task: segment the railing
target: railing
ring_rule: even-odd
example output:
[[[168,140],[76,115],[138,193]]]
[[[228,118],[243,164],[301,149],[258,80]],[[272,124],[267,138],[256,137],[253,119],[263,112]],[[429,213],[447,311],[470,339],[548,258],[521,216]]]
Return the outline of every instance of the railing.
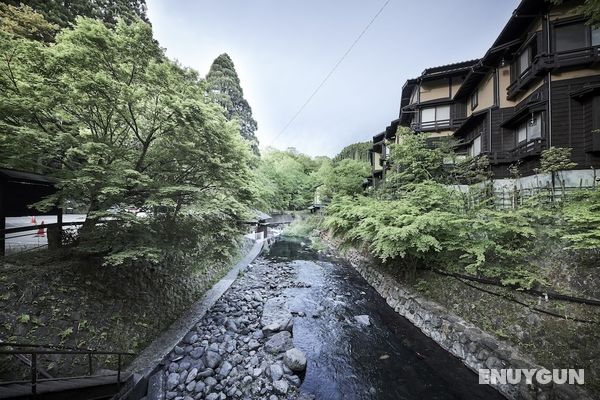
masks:
[[[549,70],[575,66],[595,64],[600,63],[600,46],[594,46],[585,48],[556,52],[550,54],[542,53],[534,57],[530,66],[517,77],[507,88],[507,98],[511,100],[528,87],[528,85],[538,77],[549,71]]]
[[[30,355],[31,359],[30,363],[31,375],[30,384],[31,382],[31,392],[33,395],[37,394],[37,388],[38,374],[40,369],[37,364],[39,355],[51,355],[55,354],[62,355],[87,355],[88,359],[88,376],[92,376],[93,372],[93,355],[117,355],[117,386],[121,387],[121,378],[122,356],[134,356],[135,353],[128,352],[100,351],[93,349],[82,349],[51,345],[29,344],[6,342],[0,342],[0,347],[22,348],[27,350],[0,350],[0,354],[18,356]]]
[[[486,153],[491,164],[511,163],[527,157],[540,154],[544,149],[545,139],[539,138],[524,143],[509,151],[495,152],[490,152]]]
[[[411,124],[411,128],[416,131],[432,131],[436,130],[457,128],[464,122],[466,118],[460,118],[456,119],[448,119],[432,121]]]
[[[76,221],[72,222],[67,222],[44,224],[12,228],[4,229],[0,229],[0,256],[5,256],[5,243],[6,239],[11,239],[29,236],[32,234],[26,234],[7,237],[6,235],[32,231],[38,231],[42,229],[46,229],[48,238],[48,247],[60,247],[62,239],[62,228],[69,226],[78,226],[83,225],[83,221]]]

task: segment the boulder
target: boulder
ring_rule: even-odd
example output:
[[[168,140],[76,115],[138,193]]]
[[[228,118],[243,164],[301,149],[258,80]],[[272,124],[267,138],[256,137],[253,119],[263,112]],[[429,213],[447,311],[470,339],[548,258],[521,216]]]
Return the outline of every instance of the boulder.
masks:
[[[293,343],[291,338],[291,334],[287,331],[283,331],[273,335],[265,344],[264,349],[268,352],[272,354],[276,354],[281,353],[293,348]]]
[[[291,349],[286,351],[284,355],[284,362],[287,367],[291,370],[296,372],[300,372],[306,369],[307,360],[305,354],[300,350],[296,348]]]
[[[268,327],[270,331],[276,331],[284,329],[289,326],[292,319],[292,315],[288,309],[286,300],[280,296],[267,300],[263,307],[263,310],[260,322],[263,327]]]

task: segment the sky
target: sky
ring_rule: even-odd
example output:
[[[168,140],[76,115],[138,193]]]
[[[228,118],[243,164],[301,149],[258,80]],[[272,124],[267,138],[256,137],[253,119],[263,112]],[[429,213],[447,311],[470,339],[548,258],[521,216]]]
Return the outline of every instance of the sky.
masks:
[[[401,91],[406,80],[418,76],[426,68],[481,57],[496,38],[518,4],[518,0],[392,0],[326,83],[287,130],[281,131],[343,55],[385,2],[381,0],[145,0],[155,36],[169,57],[206,75],[214,59],[222,53],[228,53],[234,62],[246,98],[258,123],[257,135],[262,149],[269,146],[281,149],[292,147],[311,156],[323,155],[334,156],[345,146],[355,142],[368,141],[398,117]]]

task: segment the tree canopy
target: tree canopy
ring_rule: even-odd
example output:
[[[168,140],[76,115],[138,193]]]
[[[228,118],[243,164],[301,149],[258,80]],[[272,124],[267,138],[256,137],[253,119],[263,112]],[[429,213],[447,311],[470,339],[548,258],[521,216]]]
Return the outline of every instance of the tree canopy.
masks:
[[[15,6],[22,4],[28,6],[44,15],[46,20],[53,24],[65,27],[74,24],[77,17],[86,17],[100,20],[108,24],[114,25],[120,17],[130,22],[136,18],[148,22],[146,14],[146,4],[145,0],[107,0],[97,1],[81,0],[59,1],[35,0],[2,0],[2,3]]]
[[[233,62],[228,54],[220,54],[214,61],[206,77],[206,89],[210,98],[223,107],[227,120],[235,120],[239,123],[240,129],[240,134],[249,144],[253,152],[259,156],[258,140],[255,134],[258,125],[252,116],[252,111],[250,106],[244,97],[242,88]]]

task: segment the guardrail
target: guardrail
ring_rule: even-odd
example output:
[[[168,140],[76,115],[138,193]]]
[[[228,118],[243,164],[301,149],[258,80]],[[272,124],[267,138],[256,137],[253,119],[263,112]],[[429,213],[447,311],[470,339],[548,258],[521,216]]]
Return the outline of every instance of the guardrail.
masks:
[[[20,235],[7,237],[6,235],[32,231],[38,231],[41,229],[47,229],[48,241],[48,247],[53,248],[61,247],[63,227],[71,226],[79,226],[83,225],[84,221],[76,221],[72,222],[68,222],[54,223],[35,225],[4,229],[0,229],[0,256],[5,256],[5,245],[6,239],[10,239],[28,236],[31,234]]]
[[[53,354],[66,355],[88,355],[88,376],[92,376],[93,372],[93,361],[92,357],[95,355],[117,355],[117,385],[120,386],[121,382],[121,378],[122,356],[134,356],[136,353],[128,352],[106,351],[101,351],[94,349],[82,349],[51,345],[18,343],[10,342],[0,342],[0,347],[22,348],[27,350],[14,350],[16,349],[4,350],[0,349],[0,355],[6,355],[21,356],[30,355],[31,359],[30,363],[31,375],[30,384],[31,382],[31,392],[34,396],[37,392],[37,382],[38,374],[40,369],[37,364],[39,355],[49,355]]]

